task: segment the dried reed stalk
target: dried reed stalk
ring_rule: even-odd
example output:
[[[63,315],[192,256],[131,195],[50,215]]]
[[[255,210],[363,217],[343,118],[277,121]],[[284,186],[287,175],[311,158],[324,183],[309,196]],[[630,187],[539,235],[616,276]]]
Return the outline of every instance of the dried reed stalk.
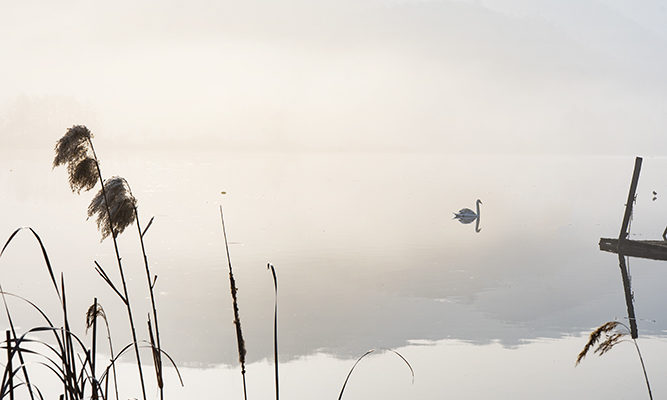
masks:
[[[648,392],[649,399],[653,399],[649,381],[643,358],[636,339],[631,336],[631,329],[626,325],[617,321],[610,321],[603,324],[591,332],[589,339],[582,350],[577,357],[575,366],[580,363],[592,347],[599,343],[594,352],[601,356],[612,349],[616,345],[621,342],[627,341],[626,336],[630,337],[635,347],[640,361]],[[623,328],[624,330],[620,332],[616,328]],[[601,339],[604,334],[604,340]]]
[[[157,275],[151,281],[151,274],[146,253],[143,237],[153,222],[152,217],[145,229],[142,231],[139,219],[138,209],[135,204],[133,208],[134,214],[134,218],[137,222],[137,230],[142,252],[150,298],[154,322],[154,334],[149,317],[148,326],[149,334],[151,341],[153,358],[156,375],[157,384],[159,391],[161,400],[164,399],[163,372],[161,354],[161,345],[158,321],[158,316],[154,292],[154,287]]]

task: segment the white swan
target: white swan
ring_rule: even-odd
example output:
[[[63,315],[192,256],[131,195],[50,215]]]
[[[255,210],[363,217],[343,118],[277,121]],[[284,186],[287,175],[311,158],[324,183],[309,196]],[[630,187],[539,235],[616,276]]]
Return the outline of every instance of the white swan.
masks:
[[[481,200],[477,199],[476,202],[476,212],[468,208],[464,208],[460,210],[456,213],[454,213],[454,219],[456,219],[463,224],[468,224],[474,222],[472,221],[477,221],[475,230],[478,232],[482,229],[479,228],[480,216],[480,204],[483,204]]]

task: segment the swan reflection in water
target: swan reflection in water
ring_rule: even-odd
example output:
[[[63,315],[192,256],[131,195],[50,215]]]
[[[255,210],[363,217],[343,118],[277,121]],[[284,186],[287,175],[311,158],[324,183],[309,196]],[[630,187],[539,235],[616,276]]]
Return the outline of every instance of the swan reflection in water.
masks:
[[[480,204],[482,204],[481,200],[477,199],[476,204],[476,212],[468,208],[464,208],[455,213],[454,214],[454,219],[458,219],[460,223],[465,224],[469,224],[476,220],[476,224],[475,231],[480,233],[481,229],[479,226],[480,224]]]

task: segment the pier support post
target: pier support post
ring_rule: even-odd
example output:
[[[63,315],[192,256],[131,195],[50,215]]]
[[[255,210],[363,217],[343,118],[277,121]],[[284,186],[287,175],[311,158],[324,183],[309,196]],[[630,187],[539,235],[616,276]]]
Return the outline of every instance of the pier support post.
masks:
[[[632,179],[626,204],[625,212],[619,236],[619,242],[627,238],[629,234],[628,230],[628,226],[631,218],[633,205],[638,182],[641,169],[642,161],[642,157],[636,157],[634,169]]]

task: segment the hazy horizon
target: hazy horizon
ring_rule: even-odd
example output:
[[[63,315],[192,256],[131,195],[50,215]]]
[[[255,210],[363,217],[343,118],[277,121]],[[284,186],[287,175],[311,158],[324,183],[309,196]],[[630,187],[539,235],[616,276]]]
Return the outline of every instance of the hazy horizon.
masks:
[[[49,148],[72,124],[87,124],[104,146],[171,149],[204,148],[225,151],[326,151],[423,152],[459,154],[530,154],[534,153],[660,155],[667,119],[667,84],[662,75],[667,66],[667,29],[659,23],[667,14],[660,2],[601,1],[372,1],[356,2],[205,2],[116,2],[102,5],[82,3],[4,2],[0,26],[3,59],[0,100],[0,130],[4,148]]]

